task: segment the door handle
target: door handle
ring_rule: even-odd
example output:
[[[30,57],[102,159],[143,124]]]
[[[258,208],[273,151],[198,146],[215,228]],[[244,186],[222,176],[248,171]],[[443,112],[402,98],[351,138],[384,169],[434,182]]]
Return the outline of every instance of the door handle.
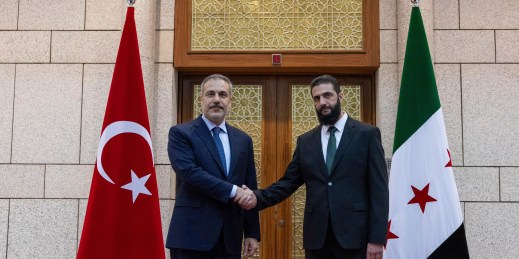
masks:
[[[284,227],[285,223],[285,221],[283,220],[279,220],[278,225],[280,227]]]

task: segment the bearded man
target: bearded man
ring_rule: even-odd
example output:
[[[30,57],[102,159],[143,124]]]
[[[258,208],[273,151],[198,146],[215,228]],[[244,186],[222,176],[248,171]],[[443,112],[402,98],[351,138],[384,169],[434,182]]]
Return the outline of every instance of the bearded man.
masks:
[[[388,177],[380,131],[377,127],[365,124],[350,117],[341,110],[340,100],[344,97],[337,79],[329,75],[316,77],[310,84],[311,94],[320,125],[298,137],[296,149],[283,177],[264,190],[253,190],[257,199],[234,199],[244,208],[258,211],[276,204],[287,198],[299,188],[302,184],[306,184],[306,203],[304,212],[303,243],[306,259],[357,258],[382,258],[386,235],[389,204],[388,195]]]

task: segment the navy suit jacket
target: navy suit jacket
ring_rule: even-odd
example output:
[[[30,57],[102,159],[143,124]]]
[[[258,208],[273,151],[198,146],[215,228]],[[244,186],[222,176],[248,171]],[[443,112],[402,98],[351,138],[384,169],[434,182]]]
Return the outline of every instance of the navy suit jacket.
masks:
[[[226,124],[231,150],[231,159],[228,176],[225,175],[224,169],[211,133],[200,115],[197,119],[180,125],[173,126],[169,132],[168,152],[171,163],[177,177],[176,200],[166,243],[166,247],[204,251],[210,251],[214,246],[222,233],[227,252],[231,254],[241,254],[243,236],[254,238],[260,241],[259,217],[257,212],[243,210],[229,198],[233,185],[240,187],[244,184],[253,190],[257,189],[257,185],[252,138],[238,129]]]
[[[385,244],[389,204],[387,171],[379,128],[362,123],[348,117],[334,160],[331,174],[328,174],[323,156],[321,140],[321,125],[298,137],[296,149],[283,177],[277,182],[265,189],[258,191],[254,191],[258,199],[258,204],[255,210],[259,210],[276,204],[287,198],[302,184],[306,184],[306,199],[303,228],[303,245],[305,249],[321,249],[325,242],[328,225],[331,221],[334,233],[341,246],[346,249],[354,249],[365,248],[368,242],[373,243]]]

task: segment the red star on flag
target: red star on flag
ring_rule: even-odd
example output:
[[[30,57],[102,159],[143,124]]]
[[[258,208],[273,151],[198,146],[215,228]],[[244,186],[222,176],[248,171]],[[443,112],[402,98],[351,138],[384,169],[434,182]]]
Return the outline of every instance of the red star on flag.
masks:
[[[447,149],[448,154],[449,158],[449,160],[447,164],[446,163],[445,167],[452,167],[452,160],[451,155],[449,149]]]
[[[395,239],[399,238],[399,237],[390,231],[391,225],[391,219],[388,224],[388,228],[386,236],[386,240],[388,241],[390,239]],[[387,245],[384,245],[384,249],[386,246]]]
[[[413,191],[415,195],[408,203],[408,204],[412,204],[417,203],[419,204],[422,211],[424,213],[426,205],[427,202],[431,202],[438,201],[432,197],[428,195],[429,188],[429,184],[428,184],[421,190],[420,190],[413,186],[411,186]]]

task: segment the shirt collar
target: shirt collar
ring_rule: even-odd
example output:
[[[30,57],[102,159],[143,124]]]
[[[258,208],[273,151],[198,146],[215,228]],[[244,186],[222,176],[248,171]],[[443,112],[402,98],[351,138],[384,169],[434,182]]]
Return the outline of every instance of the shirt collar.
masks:
[[[342,133],[343,130],[345,126],[346,122],[348,118],[348,117],[347,113],[344,113],[344,114],[333,126],[335,126],[337,129],[337,131]],[[330,126],[332,126],[332,125],[323,125],[322,128],[322,133],[323,135],[327,133]]]
[[[216,127],[220,127],[223,131],[223,132],[227,133],[227,130],[225,120],[224,121],[223,120],[221,124],[217,125],[205,117],[206,116],[202,114],[202,118],[209,130],[212,131],[212,129]]]

